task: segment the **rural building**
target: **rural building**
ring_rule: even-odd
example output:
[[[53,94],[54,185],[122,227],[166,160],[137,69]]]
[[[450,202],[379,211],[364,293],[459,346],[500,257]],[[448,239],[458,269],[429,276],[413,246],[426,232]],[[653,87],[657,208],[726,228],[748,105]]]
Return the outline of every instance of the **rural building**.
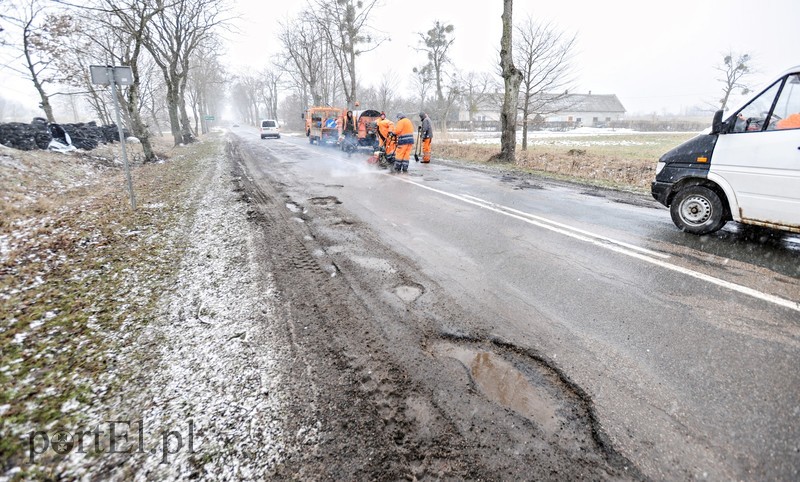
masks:
[[[589,93],[587,94],[571,94],[547,95],[550,99],[539,98],[534,102],[534,106],[545,106],[538,108],[532,108],[529,117],[529,122],[542,127],[601,127],[623,120],[626,110],[615,94],[604,94],[600,95]],[[499,126],[501,104],[500,95],[493,96],[487,98],[472,116],[472,123],[475,128],[484,128],[489,129]],[[469,129],[470,117],[468,110],[461,110],[458,114],[458,125]],[[522,108],[522,100],[518,106]]]
[[[569,94],[553,101],[547,107],[547,111],[552,113],[544,115],[544,124],[557,124],[593,127],[604,127],[613,122],[623,120],[626,111],[616,95],[612,94],[606,95],[594,95],[589,92],[589,94]]]

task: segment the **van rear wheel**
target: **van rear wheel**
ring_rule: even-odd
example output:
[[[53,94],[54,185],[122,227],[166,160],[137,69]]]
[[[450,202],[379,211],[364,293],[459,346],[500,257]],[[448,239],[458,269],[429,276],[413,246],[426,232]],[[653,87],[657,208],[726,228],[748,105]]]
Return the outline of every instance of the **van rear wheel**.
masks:
[[[671,217],[676,226],[688,233],[699,235],[710,234],[720,229],[726,223],[722,201],[714,191],[704,186],[690,186],[677,193],[670,207]]]

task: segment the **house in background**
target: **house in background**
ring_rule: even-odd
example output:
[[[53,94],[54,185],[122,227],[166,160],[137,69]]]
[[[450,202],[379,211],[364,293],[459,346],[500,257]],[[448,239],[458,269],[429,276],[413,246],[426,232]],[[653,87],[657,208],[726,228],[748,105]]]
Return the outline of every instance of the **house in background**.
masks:
[[[582,126],[595,127],[604,127],[614,122],[623,121],[626,110],[615,94],[594,95],[590,92],[586,94],[566,94],[552,95],[550,99],[537,99],[533,104],[538,108],[532,108],[528,119],[529,125],[537,127],[552,128],[573,128]],[[501,95],[493,95],[482,102],[479,109],[473,113],[471,123],[469,112],[465,110],[458,111],[458,122],[448,126],[469,129],[499,129],[501,104]],[[522,121],[521,110],[517,120]],[[522,100],[517,107],[522,108]]]
[[[602,95],[594,95],[590,92],[586,94],[568,94],[554,101],[546,109],[551,113],[544,115],[544,124],[580,127],[580,126],[595,127],[605,127],[614,122],[623,121],[626,110],[615,94]]]

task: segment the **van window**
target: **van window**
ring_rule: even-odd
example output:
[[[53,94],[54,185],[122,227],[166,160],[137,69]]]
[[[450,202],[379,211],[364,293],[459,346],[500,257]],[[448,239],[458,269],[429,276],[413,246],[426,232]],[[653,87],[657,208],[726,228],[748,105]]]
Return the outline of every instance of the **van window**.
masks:
[[[800,74],[793,74],[788,77],[780,93],[773,113],[773,117],[767,129],[791,129],[800,128]]]
[[[262,121],[262,127],[276,127],[276,125],[275,121],[271,120],[264,120],[266,121]]]
[[[735,115],[736,119],[735,124],[731,132],[737,133],[750,132],[758,132],[763,130],[767,124],[767,120],[782,82],[778,81],[761,94],[756,97]]]

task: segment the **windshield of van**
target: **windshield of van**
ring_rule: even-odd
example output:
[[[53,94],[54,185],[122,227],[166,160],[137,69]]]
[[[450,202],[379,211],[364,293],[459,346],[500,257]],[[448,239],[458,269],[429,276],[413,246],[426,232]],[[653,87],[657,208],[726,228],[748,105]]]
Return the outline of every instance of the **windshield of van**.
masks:
[[[262,122],[262,127],[276,127],[276,122],[271,120],[267,120]]]

